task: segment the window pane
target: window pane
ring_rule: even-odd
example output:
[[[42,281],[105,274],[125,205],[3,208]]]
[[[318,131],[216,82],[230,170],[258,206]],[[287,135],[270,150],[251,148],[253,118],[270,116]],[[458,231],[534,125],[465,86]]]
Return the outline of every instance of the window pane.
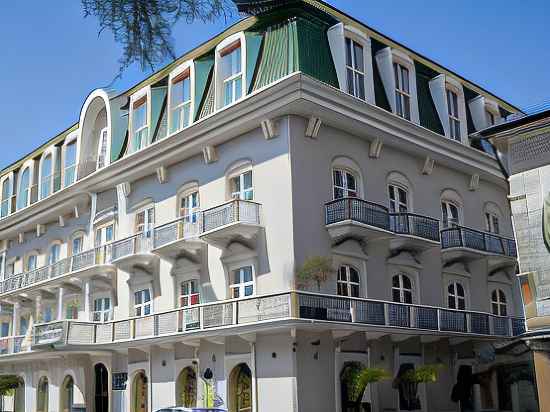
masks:
[[[353,268],[349,268],[350,272],[350,281],[353,282],[359,283],[359,276],[357,271]]]
[[[392,279],[392,283],[393,287],[399,288],[400,286],[399,278],[398,276],[394,276]]]
[[[142,302],[142,296],[140,292],[135,292],[134,296],[135,304],[141,304]]]
[[[151,310],[150,307],[150,305],[145,305],[144,308],[144,315],[149,315]]]
[[[342,296],[346,296],[348,295],[347,290],[346,284],[340,283],[338,285],[338,295]]]
[[[247,285],[249,286],[245,286],[245,296],[249,296],[253,295],[253,286],[251,285]]]
[[[356,78],[355,80],[357,87],[356,97],[358,97],[364,100],[365,98],[365,92],[364,75],[356,73]]]
[[[252,186],[252,171],[247,171],[249,172],[244,173],[243,177],[244,183],[244,188],[245,190],[251,188]]]
[[[338,280],[345,281],[347,280],[347,274],[346,267],[344,266],[339,267]]]
[[[149,289],[147,289],[143,291],[144,296],[143,300],[145,301],[143,302],[149,302],[150,300],[150,293]]]
[[[243,282],[251,282],[252,280],[252,268],[250,267],[246,267],[244,268],[243,269],[243,275],[244,277]]]
[[[239,288],[233,288],[233,298],[237,298],[241,297],[238,295],[240,295]]]
[[[335,186],[343,187],[343,177],[342,172],[338,170],[334,170],[333,173],[333,182]]]
[[[347,71],[347,90],[349,94],[355,95],[354,80],[354,73],[352,69],[348,68]]]
[[[412,289],[411,285],[411,281],[410,281],[409,277],[405,276],[402,276],[403,286],[404,289]]]
[[[234,279],[233,283],[236,284],[240,284],[241,282],[241,270],[235,270],[234,273]]]
[[[448,306],[450,309],[454,309],[456,308],[455,306],[455,302],[454,297],[450,296],[448,298]]]
[[[400,302],[401,300],[400,293],[399,289],[392,289],[392,298],[393,302]]]
[[[235,81],[235,92],[234,101],[240,99],[242,95],[242,77],[238,77]]]
[[[358,71],[363,72],[364,72],[363,50],[362,46],[357,43],[353,42],[354,48],[354,53],[355,67]]]
[[[404,303],[412,304],[412,293],[409,291],[405,291],[403,292],[404,300],[403,304]]]
[[[347,38],[346,39],[346,65],[352,67],[352,60],[351,43],[351,39]]]
[[[346,173],[347,187],[349,190],[356,191],[356,182],[355,178],[352,174],[348,173]]]
[[[357,285],[351,285],[351,296],[354,297],[359,297],[359,286]]]
[[[463,298],[459,298],[461,299],[458,299],[458,309],[461,310],[465,310],[465,300]]]

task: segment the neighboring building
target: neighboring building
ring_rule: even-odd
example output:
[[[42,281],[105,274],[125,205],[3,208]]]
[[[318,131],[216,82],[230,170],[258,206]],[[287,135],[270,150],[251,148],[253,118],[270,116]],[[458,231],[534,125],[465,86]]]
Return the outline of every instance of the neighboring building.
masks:
[[[528,377],[515,379],[514,370],[525,368],[526,358],[501,355],[495,350],[524,332],[523,308],[516,273],[516,251],[507,196],[509,187],[489,146],[469,137],[518,109],[465,79],[317,0],[293,1],[274,11],[266,1],[257,10],[240,1],[241,11],[256,12],[122,94],[97,89],[84,101],[79,122],[2,172],[0,236],[2,247],[0,374],[18,375],[22,382],[13,399],[16,411],[150,411],[172,405],[206,405],[219,398],[231,412],[360,411],[349,398],[347,379],[361,365],[384,369],[395,378],[368,387],[363,399],[376,411],[458,411],[459,405],[450,399],[463,393],[462,409],[527,411],[537,409]],[[330,256],[336,270],[320,290],[296,291],[295,271],[310,256]],[[405,372],[424,364],[441,364],[437,383],[409,384]]]
[[[534,360],[541,411],[550,411],[550,218],[550,108],[546,107],[528,116],[518,116],[503,124],[481,131],[480,135],[489,139],[496,149],[504,170],[509,177],[510,187],[510,200],[515,233],[518,243],[520,278],[527,327],[528,331],[521,341],[511,344],[508,353],[522,353],[532,351]]]

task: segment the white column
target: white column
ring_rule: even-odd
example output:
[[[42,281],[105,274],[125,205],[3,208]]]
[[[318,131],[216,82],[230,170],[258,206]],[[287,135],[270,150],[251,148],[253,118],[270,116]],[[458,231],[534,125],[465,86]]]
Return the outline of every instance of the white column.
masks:
[[[14,336],[18,336],[20,332],[20,315],[21,305],[18,301],[13,304],[13,310],[12,317],[13,315],[12,322],[12,335]]]
[[[57,320],[62,320],[63,318],[63,301],[64,289],[63,287],[59,287],[58,292],[58,299],[57,316]]]
[[[36,296],[35,301],[35,309],[34,324],[39,323],[43,321],[42,310],[42,297],[40,294]]]
[[[86,279],[84,283],[83,291],[84,297],[84,317],[87,321],[91,320],[91,301],[90,303],[91,297],[92,282],[90,279]]]

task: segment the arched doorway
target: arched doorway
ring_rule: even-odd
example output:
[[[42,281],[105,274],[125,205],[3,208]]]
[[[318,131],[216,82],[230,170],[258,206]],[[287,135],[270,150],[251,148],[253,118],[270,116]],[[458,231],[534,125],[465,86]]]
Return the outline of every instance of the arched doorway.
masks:
[[[176,396],[176,406],[181,406],[189,408],[196,407],[197,405],[197,379],[195,370],[191,367],[185,367],[181,372],[178,377],[177,381]]]
[[[65,377],[65,378],[61,387],[60,400],[60,408],[61,412],[72,412],[73,399],[74,387],[74,382],[73,377],[69,375]]]
[[[132,383],[132,387],[131,412],[148,412],[148,393],[147,378],[142,370],[135,375]]]
[[[19,380],[18,385],[15,389],[14,398],[14,412],[26,412],[25,405],[25,383],[23,379],[19,377],[18,382]]]
[[[366,408],[361,410],[362,402],[362,397],[357,398],[357,394],[355,388],[355,383],[357,375],[359,374],[364,367],[360,362],[346,362],[344,365],[340,374],[340,385],[341,407],[341,412],[363,412]]]
[[[49,385],[47,377],[42,377],[39,381],[37,389],[37,412],[48,412],[49,408]]]
[[[108,376],[108,372],[106,367],[103,364],[99,363],[94,366],[95,380],[95,395],[94,400],[95,412],[108,412],[109,404],[109,395]]]
[[[247,364],[241,363],[234,368],[229,377],[229,412],[252,412],[252,377],[250,369]]]

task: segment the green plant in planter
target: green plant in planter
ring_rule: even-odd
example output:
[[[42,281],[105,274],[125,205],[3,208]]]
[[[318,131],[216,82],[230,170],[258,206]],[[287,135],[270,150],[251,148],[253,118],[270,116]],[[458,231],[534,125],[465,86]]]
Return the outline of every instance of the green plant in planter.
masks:
[[[432,383],[436,382],[438,378],[439,372],[444,366],[440,364],[431,364],[427,365],[420,366],[413,370],[409,370],[402,378],[412,383]]]
[[[327,281],[330,276],[335,272],[330,258],[321,256],[314,256],[306,259],[301,267],[298,268],[295,275],[296,279],[297,288],[306,288],[312,283],[316,284],[319,292],[321,289],[321,284]]]
[[[356,402],[360,402],[366,387],[370,384],[391,378],[390,377],[389,373],[383,369],[375,368],[363,368],[361,369],[351,368],[347,370],[348,376],[342,376],[342,379],[346,381],[348,388],[347,388],[349,397]]]
[[[13,395],[16,388],[18,388],[21,382],[19,377],[12,375],[6,375],[0,377],[0,396],[6,396]]]

